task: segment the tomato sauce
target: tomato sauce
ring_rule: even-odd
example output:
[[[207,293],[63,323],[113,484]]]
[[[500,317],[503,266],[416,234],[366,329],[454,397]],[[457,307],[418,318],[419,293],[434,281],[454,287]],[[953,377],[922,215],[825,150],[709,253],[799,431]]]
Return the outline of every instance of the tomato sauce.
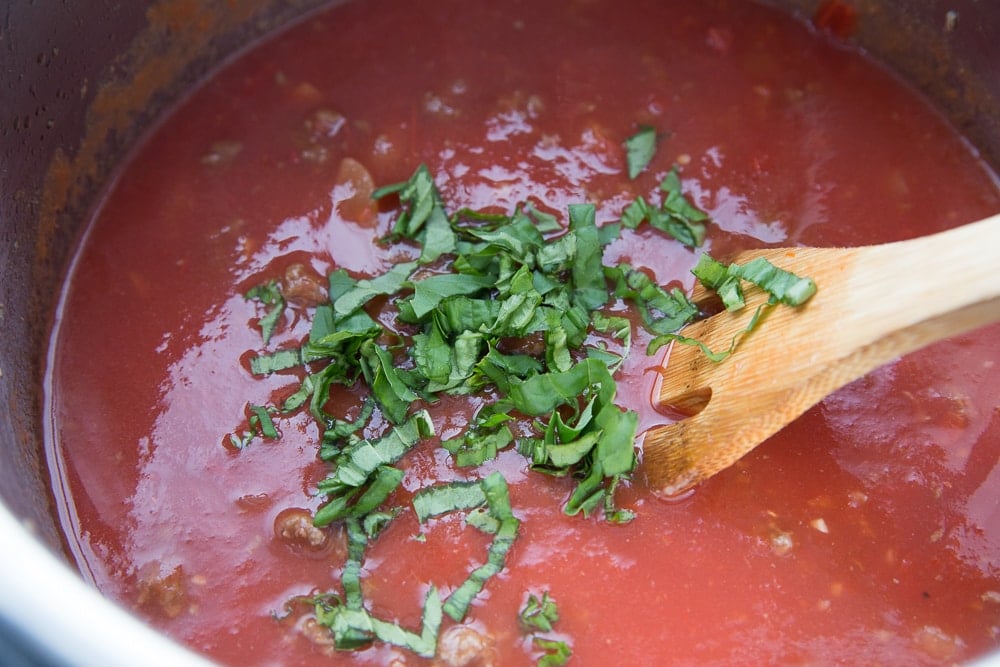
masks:
[[[66,283],[52,342],[47,383],[50,462],[67,538],[82,571],[101,591],[201,653],[231,665],[428,664],[405,650],[379,643],[354,653],[335,652],[293,598],[338,589],[346,551],[341,526],[311,533],[308,517],[320,504],[314,490],[329,468],[317,458],[319,429],[305,412],[276,420],[283,437],[234,450],[226,438],[247,425],[247,405],[275,404],[296,389],[300,373],[251,376],[245,359],[261,348],[258,307],[241,296],[251,286],[283,275],[290,266],[320,278],[337,268],[368,276],[388,269],[396,251],[379,243],[397,211],[368,201],[371,187],[405,180],[420,162],[432,172],[448,206],[508,212],[525,200],[565,220],[567,204],[596,203],[599,224],[613,223],[636,195],[648,195],[676,162],[687,196],[711,216],[705,249],[718,256],[761,245],[858,245],[913,237],[977,219],[1000,209],[999,184],[974,153],[914,92],[822,30],[748,2],[660,0],[527,2],[369,0],[338,5],[250,49],[202,84],[156,128],[123,168],[94,216]],[[406,473],[396,504],[433,481],[505,475],[521,530],[500,575],[490,580],[461,627],[480,645],[476,664],[531,665],[540,653],[518,627],[517,615],[529,593],[548,592],[560,609],[553,634],[572,647],[571,664],[946,664],[975,657],[1000,644],[1000,384],[993,379],[1000,356],[1000,328],[992,327],[914,353],[840,390],[734,466],[673,503],[652,497],[639,475],[619,489],[618,500],[638,517],[622,527],[560,512],[572,482],[536,474],[513,448],[476,470],[459,469],[432,438],[401,461]],[[489,539],[450,514],[421,526],[406,509],[368,549],[361,578],[372,614],[416,630],[428,584],[447,591],[484,559]],[[605,263],[627,260],[666,284],[690,288],[697,254],[655,232],[627,232],[606,251]],[[618,388],[622,404],[639,412],[643,430],[667,419],[650,405],[659,359],[641,354],[647,339],[638,334]],[[663,134],[650,167],[634,181],[626,178],[623,141],[644,124]],[[432,410],[438,435],[453,438],[471,414],[470,404],[451,398]],[[274,337],[276,346],[296,344],[309,333],[300,309],[289,314]]]

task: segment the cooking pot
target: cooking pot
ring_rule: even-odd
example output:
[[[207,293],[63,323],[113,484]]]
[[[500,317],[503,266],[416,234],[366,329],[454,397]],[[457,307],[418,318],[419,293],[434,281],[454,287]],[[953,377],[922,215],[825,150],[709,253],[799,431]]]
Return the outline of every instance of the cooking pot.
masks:
[[[7,3],[0,27],[0,110],[0,301],[0,654],[5,665],[204,665],[204,661],[150,629],[95,592],[76,575],[65,550],[50,491],[41,410],[48,329],[68,260],[105,182],[134,142],[188,87],[253,40],[314,10],[322,0],[157,0],[124,2],[96,0],[84,3]],[[1000,171],[1000,4],[981,0],[852,0],[859,20],[850,38],[926,94],[996,170]],[[775,0],[773,4],[808,17],[817,12],[817,0]],[[985,660],[1000,665],[1000,655]]]

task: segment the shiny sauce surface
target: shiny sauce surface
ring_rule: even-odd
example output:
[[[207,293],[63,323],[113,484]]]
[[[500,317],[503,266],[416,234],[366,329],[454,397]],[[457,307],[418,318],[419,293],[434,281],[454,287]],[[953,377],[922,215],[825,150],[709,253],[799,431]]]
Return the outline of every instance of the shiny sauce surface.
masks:
[[[911,238],[1000,211],[998,181],[954,132],[910,90],[829,34],[748,2],[566,0],[527,2],[366,0],[338,5],[251,49],[201,85],[153,132],[122,169],[91,223],[66,284],[51,347],[47,400],[53,485],[70,545],[82,571],[102,592],[199,652],[230,665],[430,664],[384,643],[354,653],[336,652],[290,599],[338,588],[345,555],[342,529],[333,526],[318,551],[282,534],[291,511],[316,511],[315,485],[329,470],[317,457],[319,429],[306,412],[279,419],[280,441],[259,440],[237,452],[226,437],[246,425],[248,404],[273,404],[295,390],[302,374],[250,375],[245,358],[261,347],[257,308],[242,293],[298,264],[319,277],[341,267],[359,277],[387,270],[396,251],[380,243],[397,211],[367,201],[365,187],[403,181],[423,162],[434,175],[448,206],[509,212],[526,200],[564,220],[568,204],[594,202],[599,224],[614,223],[636,195],[649,195],[674,163],[679,165],[685,194],[711,217],[705,249],[718,257],[762,245],[857,245]],[[516,624],[527,593],[547,591],[560,607],[557,635],[573,647],[572,664],[948,664],[982,654],[1000,643],[1000,328],[993,326],[912,354],[844,388],[688,497],[668,504],[650,495],[639,474],[619,490],[619,502],[638,516],[623,527],[560,512],[573,482],[533,473],[513,448],[476,470],[459,469],[432,438],[406,457],[398,505],[428,483],[504,473],[521,529],[502,574],[490,581],[464,623],[482,643],[474,664],[533,665],[538,654]],[[455,587],[484,556],[487,540],[449,516],[422,527],[406,509],[369,548],[362,576],[366,600],[374,614],[417,629],[426,586]],[[665,284],[691,288],[697,253],[654,232],[627,232],[607,249],[606,263],[628,260]],[[619,379],[619,399],[649,428],[666,419],[651,404],[660,359],[643,355],[646,339],[640,333]],[[650,168],[633,181],[627,177],[622,142],[643,124],[663,134]],[[457,435],[476,403],[452,398],[431,409],[439,436]],[[294,345],[309,334],[308,317],[293,309],[277,331],[275,345]]]

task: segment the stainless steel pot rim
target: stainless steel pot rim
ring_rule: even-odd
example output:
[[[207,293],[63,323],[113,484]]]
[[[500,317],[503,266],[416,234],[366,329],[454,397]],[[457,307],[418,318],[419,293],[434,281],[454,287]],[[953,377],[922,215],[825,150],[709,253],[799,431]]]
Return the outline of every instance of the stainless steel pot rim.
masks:
[[[44,665],[82,667],[209,667],[213,664],[159,633],[100,594],[46,548],[0,502],[0,533],[3,537],[3,546],[0,550],[0,623],[8,626],[7,631],[17,639],[32,656],[30,664],[42,659]]]
[[[14,635],[28,643],[32,654],[43,660],[46,667],[195,667],[213,667],[213,663],[159,633],[100,594],[40,543],[0,502],[0,534],[5,537],[0,553],[0,630],[5,622],[12,627]],[[972,662],[970,667],[1000,667],[1000,654],[995,653]],[[38,623],[36,619],[46,619],[46,623]]]

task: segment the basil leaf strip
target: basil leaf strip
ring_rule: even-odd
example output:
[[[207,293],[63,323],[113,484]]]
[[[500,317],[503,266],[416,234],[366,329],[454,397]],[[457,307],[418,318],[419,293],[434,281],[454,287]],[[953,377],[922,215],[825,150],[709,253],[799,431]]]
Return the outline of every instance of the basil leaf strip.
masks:
[[[549,596],[548,591],[544,591],[541,598],[532,593],[528,598],[518,617],[522,629],[529,632],[538,631],[550,633],[553,629],[553,624],[559,620],[559,614],[556,604]]]
[[[743,265],[735,264],[725,265],[713,259],[707,253],[702,255],[692,272],[705,286],[718,292],[727,310],[735,310],[742,307],[745,302],[739,280],[745,280],[756,285],[769,294],[771,303],[780,303],[791,306],[800,306],[807,302],[818,290],[814,281],[807,277],[803,278],[776,266],[765,258],[758,257]]]
[[[538,635],[538,632],[552,632],[555,623],[559,617],[557,607],[546,591],[540,599],[531,593],[518,617],[522,630],[526,633],[533,633],[531,637],[533,646],[543,651],[536,664],[540,666],[550,666],[563,665],[567,663],[572,654],[572,650],[568,642]]]
[[[625,142],[628,177],[633,180],[644,170],[651,160],[655,152],[657,140],[656,131],[653,127],[644,126],[636,133],[628,138]]]
[[[413,505],[421,524],[431,518],[454,511],[468,511],[483,507],[488,511],[489,521],[479,518],[468,522],[495,535],[489,548],[486,563],[476,569],[443,603],[434,586],[430,586],[424,602],[420,634],[404,629],[399,625],[378,619],[365,609],[361,581],[364,555],[370,539],[362,518],[352,515],[345,519],[348,541],[348,557],[341,575],[344,601],[332,594],[317,595],[313,600],[317,622],[331,629],[337,649],[348,650],[364,647],[375,639],[406,648],[423,657],[434,657],[444,612],[460,623],[473,600],[484,587],[488,580],[503,569],[508,551],[517,535],[519,523],[511,511],[507,485],[501,473],[495,473],[477,482],[456,482],[423,489],[414,496]]]
[[[644,197],[637,197],[622,213],[621,222],[626,228],[635,229],[645,220],[652,227],[668,234],[689,247],[699,247],[704,242],[706,214],[688,201],[682,194],[680,176],[675,166],[666,176],[659,186],[664,198],[659,207],[652,206]]]
[[[442,618],[442,602],[435,587],[429,587],[424,601],[420,634],[405,629],[399,625],[376,618],[364,607],[360,578],[364,554],[370,539],[358,518],[351,518],[346,521],[348,540],[348,559],[340,576],[345,596],[345,601],[332,594],[321,594],[313,597],[314,611],[317,622],[329,628],[333,634],[335,648],[342,650],[353,650],[365,647],[375,639],[410,650],[422,657],[431,658],[435,656]]]
[[[544,653],[538,660],[537,667],[561,667],[567,664],[572,655],[572,649],[566,642],[559,640],[554,640],[536,636],[533,639],[533,645],[544,651]]]
[[[427,412],[420,411],[375,442],[362,440],[346,448],[333,459],[335,469],[327,478],[319,482],[317,486],[319,493],[334,499],[339,496],[353,492],[369,483],[374,473],[382,466],[387,466],[396,462],[423,438],[433,434],[433,425]]]
[[[270,307],[264,316],[259,319],[258,324],[261,328],[263,344],[267,346],[285,310],[286,302],[277,281],[273,280],[256,286],[245,292],[245,300],[256,300]]]
[[[520,522],[514,516],[511,510],[507,483],[498,471],[479,481],[485,497],[490,516],[498,522],[495,536],[488,549],[487,562],[472,571],[469,576],[445,601],[443,609],[450,617],[459,622],[464,619],[468,608],[490,578],[502,571],[509,550],[517,536]]]
[[[417,266],[417,262],[407,262],[394,265],[388,272],[371,279],[364,279],[354,282],[352,287],[333,300],[334,310],[339,319],[349,315],[376,296],[393,294],[399,291],[406,283],[409,276]]]

